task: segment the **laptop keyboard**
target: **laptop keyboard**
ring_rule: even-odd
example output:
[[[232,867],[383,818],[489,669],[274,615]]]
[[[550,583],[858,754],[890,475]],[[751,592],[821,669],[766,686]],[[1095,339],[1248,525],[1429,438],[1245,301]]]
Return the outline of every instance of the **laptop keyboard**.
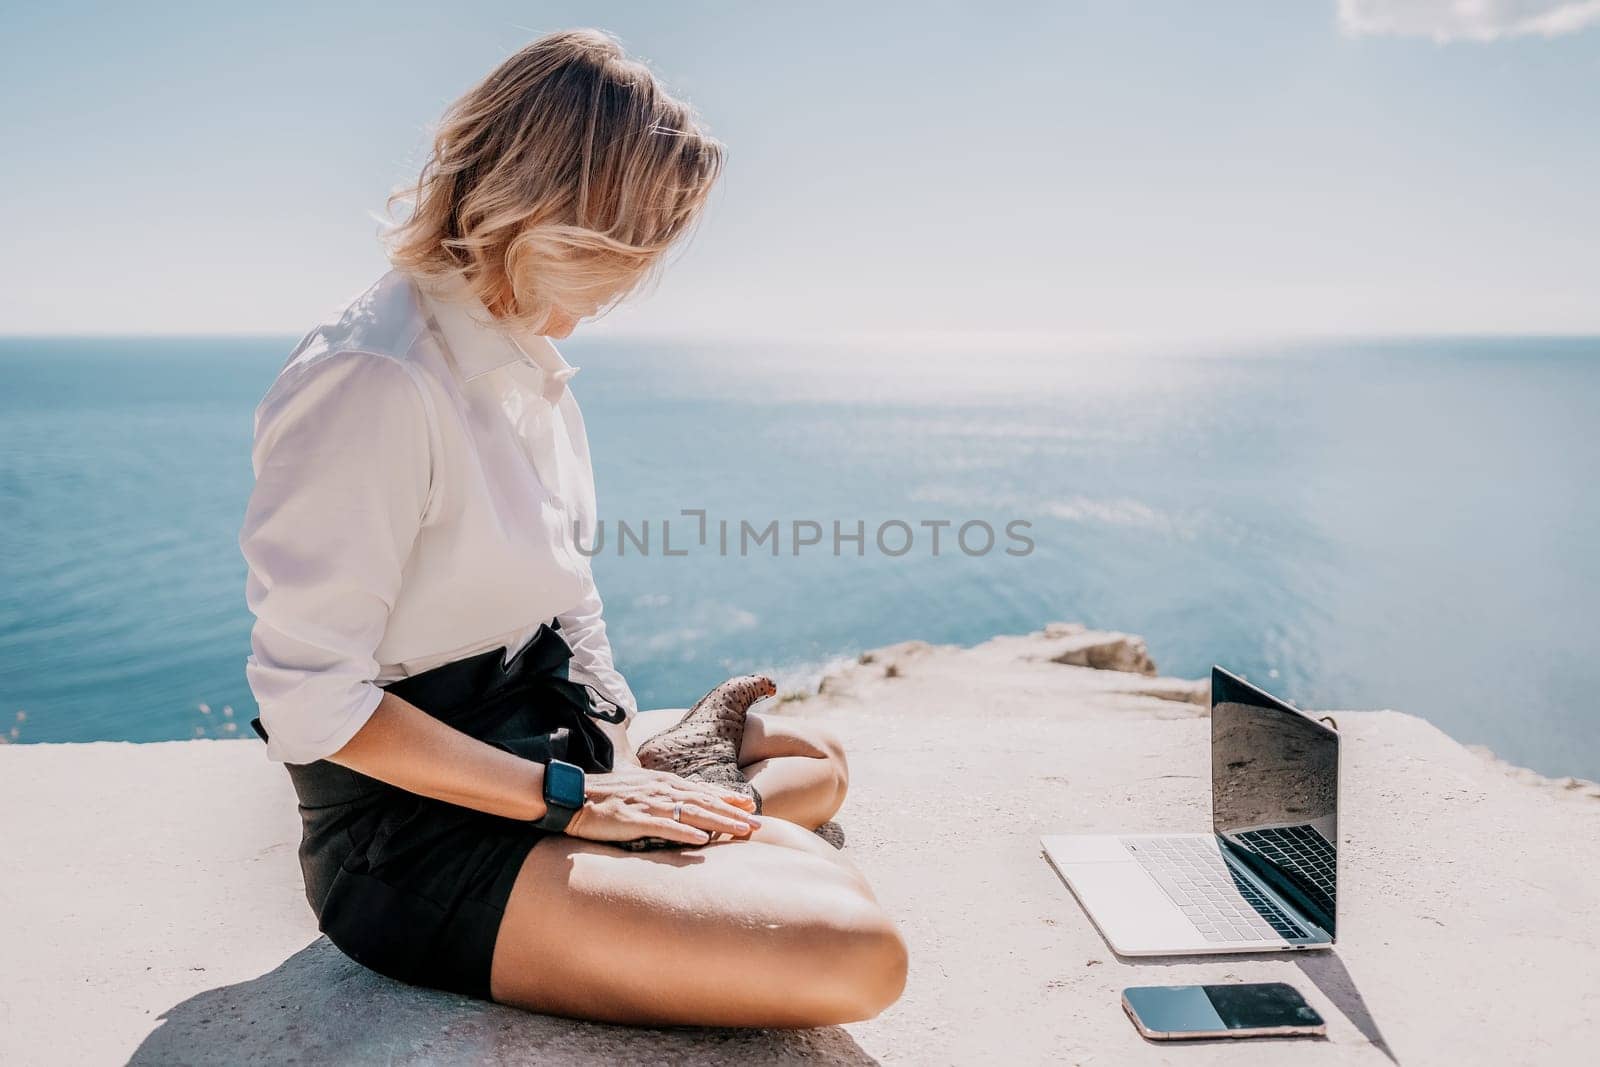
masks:
[[[1309,825],[1295,826],[1238,832],[1233,835],[1272,863],[1319,907],[1333,915],[1335,903],[1335,853],[1332,845]]]
[[[1233,874],[1221,857],[1213,840],[1186,838],[1122,838],[1122,843],[1209,942],[1240,942],[1306,938],[1309,933],[1246,880]]]

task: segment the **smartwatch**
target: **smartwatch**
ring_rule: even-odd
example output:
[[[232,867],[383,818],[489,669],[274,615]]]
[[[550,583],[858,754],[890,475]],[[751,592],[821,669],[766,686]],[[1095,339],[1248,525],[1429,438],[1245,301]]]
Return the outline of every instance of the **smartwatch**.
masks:
[[[546,814],[531,824],[538,828],[555,833],[562,833],[585,802],[585,772],[579,766],[553,758],[545,766],[543,785],[543,795],[547,808]]]

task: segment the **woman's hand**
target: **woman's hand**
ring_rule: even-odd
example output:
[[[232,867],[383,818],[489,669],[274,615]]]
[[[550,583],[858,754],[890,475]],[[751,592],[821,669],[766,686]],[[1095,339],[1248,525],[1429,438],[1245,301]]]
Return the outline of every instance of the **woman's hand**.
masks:
[[[575,815],[564,831],[570,836],[600,842],[617,843],[652,837],[692,846],[706,844],[714,833],[726,833],[736,838],[747,837],[760,823],[752,799],[708,784],[686,780],[670,773],[619,764],[612,772],[585,776],[585,804]],[[674,806],[681,806],[681,821],[673,820]]]

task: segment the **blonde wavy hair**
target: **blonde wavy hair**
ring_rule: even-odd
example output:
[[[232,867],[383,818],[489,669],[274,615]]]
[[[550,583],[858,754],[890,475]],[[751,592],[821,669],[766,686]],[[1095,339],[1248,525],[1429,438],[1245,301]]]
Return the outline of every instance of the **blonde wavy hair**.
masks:
[[[722,167],[724,146],[711,137],[688,106],[669,95],[646,66],[627,57],[617,40],[596,30],[570,30],[542,36],[511,56],[446,111],[418,180],[388,198],[391,217],[401,208],[405,217],[389,227],[384,239],[393,265],[425,281],[463,281],[503,326],[541,330],[554,312],[581,318],[605,311],[641,286],[698,216]]]

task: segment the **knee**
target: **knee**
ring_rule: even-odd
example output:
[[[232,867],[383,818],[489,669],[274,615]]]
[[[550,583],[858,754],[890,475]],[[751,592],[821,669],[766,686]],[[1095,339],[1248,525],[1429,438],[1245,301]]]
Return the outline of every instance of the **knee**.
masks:
[[[901,997],[907,980],[908,954],[906,943],[890,919],[876,903],[863,899],[804,931],[810,964],[807,968],[809,981],[789,985],[789,995],[799,994],[808,1003],[814,1026],[861,1021],[875,1017]]]
[[[818,752],[827,765],[829,782],[834,794],[835,804],[842,804],[848,790],[849,782],[849,771],[843,742],[833,730],[827,727],[816,726],[812,740]]]
[[[853,976],[848,983],[847,1008],[851,1014],[844,1021],[859,1021],[875,1017],[898,1000],[904,991],[908,975],[909,955],[905,941],[888,917],[879,911],[871,929],[854,931],[851,935],[851,946],[844,954]]]

